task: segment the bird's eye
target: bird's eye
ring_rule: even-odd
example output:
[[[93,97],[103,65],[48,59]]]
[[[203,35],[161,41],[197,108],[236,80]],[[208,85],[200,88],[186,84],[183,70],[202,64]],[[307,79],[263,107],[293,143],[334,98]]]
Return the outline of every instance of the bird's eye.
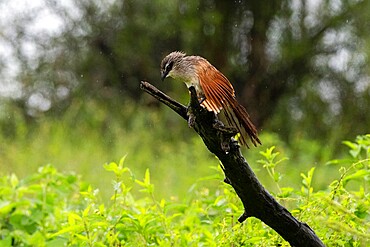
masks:
[[[166,64],[165,69],[165,70],[168,74],[169,70],[170,72],[173,66],[173,62],[171,60],[171,62]]]

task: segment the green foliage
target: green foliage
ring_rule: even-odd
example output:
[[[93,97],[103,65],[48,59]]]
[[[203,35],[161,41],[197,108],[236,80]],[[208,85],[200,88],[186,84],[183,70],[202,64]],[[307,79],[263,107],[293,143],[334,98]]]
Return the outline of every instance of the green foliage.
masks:
[[[359,136],[356,138],[356,142],[355,143],[348,141],[343,141],[343,145],[344,144],[350,148],[350,153],[353,158],[362,159],[366,159],[370,158],[370,134],[366,134],[368,135]]]
[[[84,182],[81,177],[70,173],[61,173],[50,165],[39,168],[38,172],[20,180],[15,174],[0,177],[0,246],[9,246],[289,246],[286,242],[271,229],[255,218],[250,218],[243,224],[236,223],[236,219],[243,211],[242,205],[230,186],[219,182],[217,188],[211,189],[206,185],[213,180],[222,181],[221,169],[217,169],[214,175],[201,179],[188,190],[181,198],[157,199],[149,170],[145,171],[143,179],[136,178],[132,171],[126,166],[126,156],[117,163],[113,162],[104,165],[104,169],[114,176],[109,203],[101,199],[99,190]],[[300,220],[310,225],[327,246],[367,246],[370,242],[370,178],[370,158],[361,158],[360,151],[354,156],[352,150],[360,145],[362,150],[368,150],[370,146],[368,142],[369,135],[357,137],[356,142],[344,142],[350,149],[353,160],[327,162],[329,166],[344,165],[339,169],[341,175],[333,181],[329,181],[325,190],[315,190],[312,182],[315,176],[315,167],[311,168],[307,173],[302,173],[301,189],[282,188],[277,197]],[[283,158],[278,159],[279,152],[274,152],[274,146],[261,153],[262,158],[260,162],[279,187],[280,176],[275,175]],[[137,194],[132,192],[135,188],[141,192]],[[352,181],[355,186],[349,186]]]
[[[260,154],[266,159],[257,160],[257,162],[263,165],[263,166],[267,171],[269,175],[274,181],[276,184],[280,194],[282,192],[278,182],[281,180],[281,174],[275,170],[275,168],[278,164],[287,159],[286,157],[276,161],[276,157],[281,153],[272,151],[275,149],[275,146],[270,147],[272,148],[268,148],[265,152],[260,150]]]
[[[158,196],[167,198],[183,193],[200,177],[205,176],[209,173],[208,166],[217,165],[216,159],[208,153],[201,140],[187,125],[180,126],[179,122],[183,120],[175,116],[169,110],[157,111],[144,108],[138,108],[128,102],[118,112],[97,104],[92,99],[82,102],[76,101],[63,118],[47,118],[34,125],[30,124],[14,112],[14,121],[11,126],[16,130],[12,133],[0,135],[0,175],[15,173],[22,178],[33,172],[36,172],[39,166],[47,163],[53,164],[58,170],[73,171],[84,176],[85,181],[91,183],[93,187],[100,187],[103,198],[109,198],[110,193],[109,189],[110,175],[106,173],[101,165],[111,160],[119,160],[122,155],[128,154],[126,161],[134,165],[131,169],[136,174],[143,174],[148,167],[152,175],[152,180],[158,187],[155,192]],[[191,168],[197,176],[176,176],[176,174],[184,174]],[[162,178],[163,174],[167,175],[166,180]]]

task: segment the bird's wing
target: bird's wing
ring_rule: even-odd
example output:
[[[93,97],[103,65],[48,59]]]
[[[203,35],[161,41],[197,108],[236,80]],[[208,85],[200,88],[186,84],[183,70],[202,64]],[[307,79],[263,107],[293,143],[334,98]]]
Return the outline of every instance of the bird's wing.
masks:
[[[228,101],[233,100],[235,97],[234,90],[231,84],[227,78],[206,60],[200,60],[199,63],[202,63],[198,66],[197,75],[198,73],[199,82],[205,96],[205,99],[202,104],[210,111],[217,113],[228,105]]]
[[[206,60],[200,60],[197,72],[199,80],[200,86],[202,88],[205,98],[202,104],[207,110],[219,113],[221,109],[224,109],[224,114],[228,123],[239,131],[241,144],[247,146],[247,137],[248,135],[255,146],[259,143],[261,143],[257,136],[257,130],[251,121],[245,108],[236,101],[234,89],[228,79],[219,71]]]

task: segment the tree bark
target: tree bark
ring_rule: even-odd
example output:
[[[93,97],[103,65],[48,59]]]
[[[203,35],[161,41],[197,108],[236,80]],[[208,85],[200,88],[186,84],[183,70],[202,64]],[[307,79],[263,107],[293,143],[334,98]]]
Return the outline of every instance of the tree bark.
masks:
[[[183,118],[188,121],[189,126],[193,128],[201,137],[209,150],[218,157],[222,164],[222,168],[225,174],[225,182],[231,185],[243,203],[244,209],[244,213],[237,219],[241,223],[249,217],[256,217],[272,228],[281,236],[293,246],[301,247],[308,246],[316,246],[320,247],[325,246],[312,229],[305,223],[299,221],[291,215],[289,211],[277,202],[261,184],[245,159],[241,154],[239,144],[231,137],[236,134],[235,130],[224,126],[216,117],[214,113],[208,111],[200,106],[194,88],[190,87],[191,99],[189,108],[177,102],[147,82],[141,82],[140,87],[160,101],[168,106]]]

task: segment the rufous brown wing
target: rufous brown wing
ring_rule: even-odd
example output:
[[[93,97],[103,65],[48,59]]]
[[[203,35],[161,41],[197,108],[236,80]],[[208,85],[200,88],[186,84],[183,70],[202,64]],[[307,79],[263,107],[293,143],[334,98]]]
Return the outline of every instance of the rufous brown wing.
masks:
[[[223,108],[224,114],[229,125],[237,129],[240,134],[240,143],[248,147],[247,140],[247,135],[255,147],[262,142],[258,139],[256,128],[251,121],[249,115],[244,107],[237,102],[234,90],[230,82],[225,76],[206,60],[198,60],[200,66],[197,66],[197,72],[201,88],[202,88],[205,99],[202,104],[207,110],[219,113]]]

